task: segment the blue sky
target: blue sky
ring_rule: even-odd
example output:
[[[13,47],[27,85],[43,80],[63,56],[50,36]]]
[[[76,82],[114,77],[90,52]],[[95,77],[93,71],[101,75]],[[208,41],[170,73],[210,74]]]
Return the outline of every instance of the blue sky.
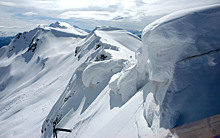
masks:
[[[76,25],[82,28],[87,29],[92,29],[96,26],[113,26],[128,29],[141,30],[147,25],[153,21],[165,15],[175,11],[187,8],[191,8],[201,6],[215,4],[220,2],[219,0],[199,0],[195,1],[191,0],[0,0],[0,31],[9,32],[20,32],[28,30],[35,28],[39,24],[49,24],[54,22],[58,20],[66,22],[72,25]]]

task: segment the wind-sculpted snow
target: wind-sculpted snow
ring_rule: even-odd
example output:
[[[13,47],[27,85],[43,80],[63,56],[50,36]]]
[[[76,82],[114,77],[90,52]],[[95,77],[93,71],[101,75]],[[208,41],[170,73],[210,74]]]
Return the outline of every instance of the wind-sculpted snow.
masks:
[[[88,65],[85,69],[82,74],[82,78],[83,84],[87,87],[93,87],[101,82],[102,82],[109,78],[114,74],[120,71],[121,71],[124,66],[123,63],[125,61],[121,60],[110,60],[106,61],[94,62]]]
[[[220,103],[217,97],[220,97],[220,87],[217,85],[220,84],[220,68],[219,64],[220,36],[220,5],[215,6],[205,7],[197,9],[192,9],[174,13],[162,18],[146,27],[143,32],[142,36],[143,40],[143,44],[142,53],[139,58],[140,62],[139,63],[140,70],[144,72],[146,68],[149,75],[149,80],[152,81],[157,88],[152,92],[156,102],[160,107],[159,114],[152,113],[151,105],[147,106],[145,117],[154,116],[151,121],[147,120],[149,124],[153,125],[152,121],[159,117],[159,122],[158,127],[170,128],[218,114],[220,113]]]

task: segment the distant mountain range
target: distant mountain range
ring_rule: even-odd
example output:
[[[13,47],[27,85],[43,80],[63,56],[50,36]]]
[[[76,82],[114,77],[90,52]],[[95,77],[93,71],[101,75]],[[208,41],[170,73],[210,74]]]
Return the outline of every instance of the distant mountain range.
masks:
[[[8,45],[10,42],[14,37],[15,36],[8,36],[4,37],[0,37],[0,48],[3,46]]]
[[[15,32],[4,32],[0,31],[0,48],[3,46],[5,46],[9,44],[16,34]],[[132,30],[131,29],[127,30],[127,31],[132,33],[136,35],[141,38],[142,30]],[[88,29],[83,29],[75,25],[73,25],[73,27],[79,30],[85,31],[85,32],[89,33],[92,31]],[[51,26],[55,26],[60,22],[57,22],[50,25]]]

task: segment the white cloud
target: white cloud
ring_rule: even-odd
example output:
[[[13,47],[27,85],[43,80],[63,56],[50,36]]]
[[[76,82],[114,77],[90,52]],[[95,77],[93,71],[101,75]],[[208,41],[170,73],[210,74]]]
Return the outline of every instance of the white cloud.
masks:
[[[78,9],[92,7],[98,7],[107,8],[110,4],[114,4],[116,3],[112,3],[111,0],[79,0],[81,1],[75,0],[60,0],[55,4],[59,5],[59,8],[66,9]]]
[[[4,1],[0,1],[0,5],[9,6],[15,6],[17,5],[13,2]]]
[[[59,15],[60,18],[63,19],[79,18],[85,19],[89,19],[104,20],[110,20],[114,18],[112,13],[111,13],[107,11],[69,11],[65,12]]]
[[[7,29],[24,29],[24,27],[18,26],[0,26],[1,30],[2,28]]]
[[[36,24],[46,23],[48,20],[71,19],[74,21],[86,21],[85,25],[91,23],[94,27],[98,24],[111,25],[123,27],[123,23],[127,27],[129,25],[135,29],[142,29],[150,22],[161,16],[178,10],[211,4],[220,3],[219,0],[201,0],[197,1],[187,0],[79,0],[33,0],[1,0],[0,3],[0,25],[13,25],[13,23],[20,23],[20,25],[30,24],[27,29],[28,29]],[[24,15],[24,17],[20,17],[15,15]],[[36,14],[38,16],[32,16]]]
[[[49,10],[56,12],[61,11],[61,12],[68,11],[96,11],[93,9],[97,9],[102,11],[102,12],[106,11],[107,12],[114,12],[120,14],[121,12],[125,13],[125,12],[129,14],[131,16],[136,16],[140,13],[144,13],[149,15],[152,14],[160,14],[169,13],[178,10],[192,7],[210,4],[216,3],[220,3],[219,0],[202,0],[198,1],[186,0],[79,0],[81,1],[75,0],[22,0],[2,0],[1,2],[0,0],[0,5],[9,6],[21,7],[29,9],[44,10],[45,12]],[[114,9],[110,8],[114,6]],[[95,14],[91,14],[92,17]]]
[[[33,12],[26,12],[21,15],[27,16],[30,16],[37,15],[37,13]]]
[[[119,10],[114,12],[104,11],[69,11],[59,14],[58,17],[62,19],[72,19],[76,18],[81,19],[89,19],[105,21],[135,21],[139,21],[139,20],[143,15],[144,14],[137,15],[136,12],[130,11],[119,11]]]

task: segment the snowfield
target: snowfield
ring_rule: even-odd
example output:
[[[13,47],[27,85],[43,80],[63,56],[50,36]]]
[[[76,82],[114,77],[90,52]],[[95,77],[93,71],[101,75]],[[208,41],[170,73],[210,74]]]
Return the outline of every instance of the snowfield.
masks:
[[[56,22],[48,27],[40,26],[31,31],[18,34],[8,46],[0,48],[0,137],[40,137],[49,138],[55,136],[54,128],[65,128],[73,132],[57,132],[58,137],[95,138],[126,137],[130,138],[155,137],[163,131],[164,136],[169,133],[169,129],[178,126],[214,115],[220,114],[220,86],[220,4],[179,11],[166,16],[150,24],[143,30],[142,39],[122,29],[111,27],[97,27],[89,34],[79,29],[62,22]]]

